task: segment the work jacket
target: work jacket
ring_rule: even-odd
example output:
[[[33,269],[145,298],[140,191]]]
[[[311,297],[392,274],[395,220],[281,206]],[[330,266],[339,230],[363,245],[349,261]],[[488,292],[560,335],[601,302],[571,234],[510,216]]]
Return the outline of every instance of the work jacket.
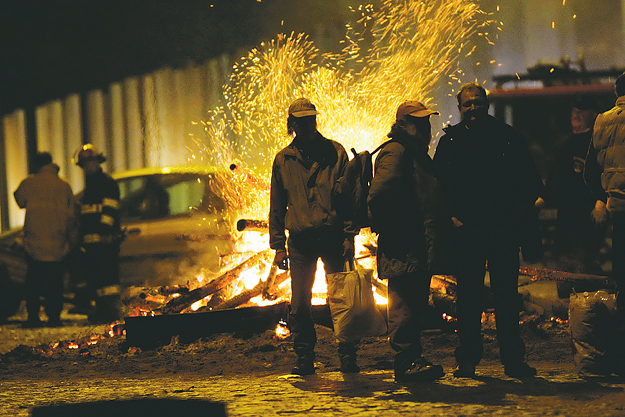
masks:
[[[51,262],[60,262],[77,242],[77,224],[75,215],[76,203],[70,185],[58,177],[59,167],[55,164],[48,164],[41,168],[39,172],[24,179],[14,193],[15,200],[20,208],[25,208],[26,212],[23,231],[24,235],[23,242],[26,252],[35,260]]]
[[[80,222],[80,229],[83,247],[88,248],[93,246],[114,244],[119,246],[120,240],[120,229],[119,206],[120,192],[117,183],[107,174],[100,170],[93,174],[86,176],[86,185],[81,199]]]
[[[450,260],[449,255],[451,248],[449,242],[451,219],[445,206],[443,193],[438,181],[434,174],[433,163],[427,152],[427,148],[418,149],[407,138],[401,141],[393,140],[384,145],[375,161],[374,175],[368,197],[368,204],[372,230],[379,234],[378,239],[377,265],[379,278],[384,279],[398,277],[418,271],[428,271],[432,273],[450,272]]]
[[[307,153],[297,146],[297,138],[277,154],[273,162],[271,184],[269,221],[270,247],[275,250],[285,250],[286,240],[285,230],[289,231],[290,239],[316,232],[328,231],[341,233],[350,231],[348,222],[339,217],[334,206],[335,183],[342,175],[348,160],[347,154],[342,145],[335,141],[327,139],[317,133],[318,136]]]
[[[613,108],[606,112],[599,114],[595,122],[592,141],[593,147],[589,152],[589,157],[595,157],[600,170],[600,181],[603,191],[596,188],[592,186],[593,180],[589,177],[589,173],[585,173],[586,180],[598,199],[605,199],[602,191],[608,192],[608,209],[612,212],[625,212],[625,206],[625,95],[617,99],[616,104]],[[593,161],[589,161],[588,165],[591,169]]]
[[[543,183],[524,139],[515,129],[487,114],[479,124],[468,126],[464,121],[456,125],[445,128],[445,133],[440,140],[433,160],[447,199],[451,216],[456,218],[472,230],[487,234],[492,232],[507,239],[523,249],[525,259],[540,258],[542,250],[542,241],[534,202],[544,194]]]

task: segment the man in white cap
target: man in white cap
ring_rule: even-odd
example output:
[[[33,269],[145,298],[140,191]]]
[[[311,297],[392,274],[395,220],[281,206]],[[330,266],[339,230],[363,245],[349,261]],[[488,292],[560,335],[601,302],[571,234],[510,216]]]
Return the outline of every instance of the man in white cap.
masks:
[[[433,364],[422,356],[421,331],[424,327],[429,297],[431,276],[435,273],[441,273],[446,265],[446,256],[449,252],[448,237],[451,226],[450,218],[446,213],[442,192],[433,173],[433,163],[428,154],[428,146],[431,139],[430,115],[439,113],[429,109],[419,101],[406,101],[398,107],[395,121],[388,136],[392,139],[383,145],[375,162],[375,168],[368,199],[369,210],[372,230],[378,233],[377,269],[380,279],[388,279],[388,318],[390,347],[395,351],[394,364],[395,382],[427,381],[437,379],[445,375],[442,366]]]
[[[292,370],[293,374],[305,375],[314,374],[316,334],[310,308],[317,261],[321,257],[326,273],[334,273],[342,271],[346,259],[353,258],[353,239],[356,232],[350,230],[350,223],[340,217],[333,204],[335,183],[343,174],[349,157],[341,144],[323,137],[317,130],[315,106],[306,98],[299,98],[291,104],[288,111],[287,128],[290,135],[296,134],[293,141],[276,155],[272,169],[269,224],[270,247],[276,251],[274,263],[281,269],[290,269],[292,294],[290,321],[294,342],[294,349],[298,357],[297,363]],[[340,343],[338,347],[341,364],[341,371],[346,373],[360,372],[356,362],[356,343]]]

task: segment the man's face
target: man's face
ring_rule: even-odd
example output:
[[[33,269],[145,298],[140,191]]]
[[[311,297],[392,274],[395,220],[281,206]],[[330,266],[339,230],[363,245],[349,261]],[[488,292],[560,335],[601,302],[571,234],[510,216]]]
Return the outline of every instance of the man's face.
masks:
[[[573,133],[582,133],[592,129],[596,116],[596,112],[590,109],[584,110],[573,108],[571,114],[571,122]]]
[[[461,94],[460,99],[459,110],[462,120],[473,122],[488,114],[488,102],[479,89],[471,88],[464,90]]]
[[[431,140],[431,125],[429,116],[420,118],[412,117],[408,116],[406,119],[405,130],[407,134],[415,139],[421,145],[428,146]]]

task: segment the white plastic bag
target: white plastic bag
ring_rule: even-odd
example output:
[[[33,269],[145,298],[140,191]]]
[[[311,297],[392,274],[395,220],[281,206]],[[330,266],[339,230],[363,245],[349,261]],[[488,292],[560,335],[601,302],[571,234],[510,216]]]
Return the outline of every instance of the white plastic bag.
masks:
[[[339,342],[355,342],[364,337],[383,335],[387,330],[386,320],[376,305],[372,290],[372,280],[373,270],[364,269],[354,260],[355,269],[351,267],[350,263],[346,261],[345,271],[326,275],[328,299],[333,322],[335,336]]]

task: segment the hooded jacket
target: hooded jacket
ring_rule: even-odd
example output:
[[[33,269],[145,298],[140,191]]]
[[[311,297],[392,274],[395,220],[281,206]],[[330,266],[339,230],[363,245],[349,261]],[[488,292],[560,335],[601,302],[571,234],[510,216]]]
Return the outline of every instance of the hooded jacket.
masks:
[[[19,207],[26,209],[23,241],[26,252],[34,259],[39,261],[56,262],[63,259],[77,242],[76,202],[73,193],[69,184],[58,177],[59,167],[55,164],[49,164],[42,167],[38,173],[31,175],[22,181],[14,194],[15,199]]]

